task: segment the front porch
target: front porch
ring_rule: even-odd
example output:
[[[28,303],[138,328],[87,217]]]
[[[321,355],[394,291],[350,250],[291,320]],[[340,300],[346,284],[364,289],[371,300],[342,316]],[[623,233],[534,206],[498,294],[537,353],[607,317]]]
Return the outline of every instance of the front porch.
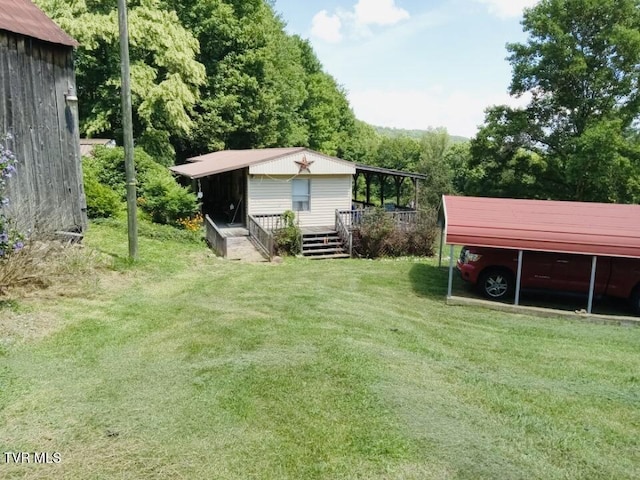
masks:
[[[205,234],[207,242],[214,251],[222,257],[229,258],[231,250],[241,242],[245,245],[249,242],[265,259],[271,260],[276,254],[274,233],[285,226],[283,214],[273,214],[247,215],[247,225],[236,223],[229,223],[226,219],[217,217],[213,219],[207,214],[205,218]],[[353,256],[353,232],[361,226],[366,213],[372,208],[358,208],[350,210],[335,210],[335,225],[317,226],[306,226],[300,227],[301,235],[302,254],[311,258],[347,258]],[[418,214],[416,210],[403,209],[392,211],[385,211],[385,215],[391,218],[396,227],[403,231],[409,231],[417,226]]]

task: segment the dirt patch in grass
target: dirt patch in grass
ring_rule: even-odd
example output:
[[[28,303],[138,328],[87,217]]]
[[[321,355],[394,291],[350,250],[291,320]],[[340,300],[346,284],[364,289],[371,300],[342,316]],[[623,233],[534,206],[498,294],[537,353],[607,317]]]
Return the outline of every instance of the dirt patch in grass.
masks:
[[[16,343],[21,343],[25,341],[40,339],[60,329],[62,322],[56,315],[46,312],[41,311],[24,313],[12,312],[3,307],[0,317],[0,346],[10,346]]]

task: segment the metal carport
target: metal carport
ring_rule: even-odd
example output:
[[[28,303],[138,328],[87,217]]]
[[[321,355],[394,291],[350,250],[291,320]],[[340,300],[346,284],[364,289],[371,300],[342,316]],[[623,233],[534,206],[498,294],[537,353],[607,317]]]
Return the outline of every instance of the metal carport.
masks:
[[[442,202],[442,212],[444,216],[444,243],[450,245],[450,255],[448,297],[452,295],[454,245],[464,245],[518,250],[518,263],[516,279],[515,304],[519,305],[523,250],[588,255],[592,257],[591,277],[587,312],[591,313],[592,309],[597,261],[598,256],[640,258],[640,205],[603,204],[599,203],[451,196],[444,195]]]

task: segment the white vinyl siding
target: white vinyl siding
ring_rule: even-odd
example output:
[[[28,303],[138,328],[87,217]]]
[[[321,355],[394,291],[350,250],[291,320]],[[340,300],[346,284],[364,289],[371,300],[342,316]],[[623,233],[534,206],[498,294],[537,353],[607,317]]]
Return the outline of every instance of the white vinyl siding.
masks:
[[[301,226],[333,226],[335,222],[335,209],[351,209],[352,175],[319,175],[317,176],[307,176],[310,180],[310,210],[297,212],[297,217]],[[279,177],[256,175],[249,178],[249,214],[279,214],[287,210],[293,210],[292,198],[293,192],[291,179],[287,177]]]
[[[290,176],[299,174],[322,175],[334,175],[355,174],[355,164],[339,159],[326,156],[309,150],[289,155],[268,161],[249,166],[249,173],[256,175],[285,175]],[[300,171],[300,164],[295,162],[302,162],[304,158],[309,164],[309,171]]]

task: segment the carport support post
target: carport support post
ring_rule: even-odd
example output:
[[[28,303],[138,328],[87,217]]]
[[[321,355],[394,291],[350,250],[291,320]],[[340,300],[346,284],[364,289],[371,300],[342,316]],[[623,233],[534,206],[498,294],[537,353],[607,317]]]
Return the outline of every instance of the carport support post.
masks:
[[[519,305],[521,280],[522,271],[523,251],[519,249],[518,256],[518,260],[517,273],[515,291],[515,306]]]
[[[440,242],[439,249],[439,262],[438,266],[441,267],[442,267],[442,252],[444,240],[444,226],[441,226]]]
[[[590,284],[588,304],[587,313],[590,314],[592,313],[593,299],[594,295],[595,283],[595,279],[597,260],[597,256],[592,256],[592,267],[591,271]]]
[[[449,270],[448,287],[448,291],[447,298],[451,298],[452,294],[453,269],[454,247],[454,245],[450,245],[450,261]]]

